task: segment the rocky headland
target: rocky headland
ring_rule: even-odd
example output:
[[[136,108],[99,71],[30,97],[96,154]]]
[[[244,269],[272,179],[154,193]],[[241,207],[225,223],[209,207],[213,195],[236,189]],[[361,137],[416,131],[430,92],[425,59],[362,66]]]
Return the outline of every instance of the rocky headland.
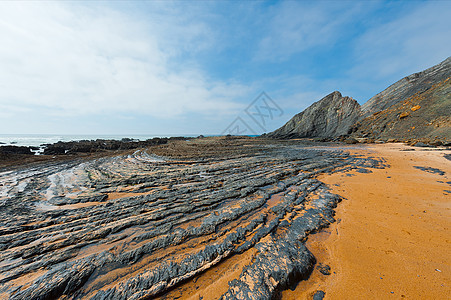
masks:
[[[410,75],[398,81],[370,99],[361,106],[353,99],[349,97],[344,97],[336,91],[316,102],[302,112],[296,115],[282,127],[266,135],[273,138],[313,138],[325,140],[336,140],[347,141],[351,143],[362,142],[405,142],[410,144],[439,145],[451,145],[451,96],[450,92],[451,76],[451,56],[439,64],[421,72]]]

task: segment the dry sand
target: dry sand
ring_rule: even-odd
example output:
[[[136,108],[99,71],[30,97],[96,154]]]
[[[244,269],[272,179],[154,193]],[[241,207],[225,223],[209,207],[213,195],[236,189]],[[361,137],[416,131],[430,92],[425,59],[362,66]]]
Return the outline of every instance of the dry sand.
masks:
[[[451,234],[450,230],[451,214],[451,162],[442,156],[450,151],[430,151],[431,149],[414,148],[417,151],[400,151],[411,148],[398,144],[373,145],[364,150],[350,150],[354,153],[384,158],[391,167],[366,174],[351,172],[323,176],[319,179],[331,186],[332,191],[347,199],[338,205],[336,218],[338,221],[321,233],[310,236],[307,245],[320,262],[327,264],[331,267],[331,275],[323,275],[316,269],[308,280],[300,283],[294,291],[285,291],[282,299],[311,299],[316,290],[324,290],[326,299],[451,299]],[[414,166],[437,168],[445,172],[443,176],[414,168]]]

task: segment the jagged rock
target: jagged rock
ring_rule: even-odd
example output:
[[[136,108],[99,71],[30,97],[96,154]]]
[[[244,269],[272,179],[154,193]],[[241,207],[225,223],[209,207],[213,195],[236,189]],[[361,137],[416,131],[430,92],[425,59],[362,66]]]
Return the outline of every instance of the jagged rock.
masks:
[[[336,139],[344,135],[350,135],[354,138],[368,138],[378,140],[396,139],[401,140],[416,138],[434,139],[446,144],[451,141],[451,90],[450,86],[451,68],[451,56],[439,64],[421,72],[410,75],[393,84],[383,91],[373,97],[361,106],[352,98],[344,97],[338,92],[333,92],[295,116],[283,126],[275,131],[264,136],[272,138],[329,138]],[[341,137],[340,142],[346,139]]]
[[[338,137],[342,135],[346,135],[351,126],[357,121],[360,115],[360,106],[357,101],[349,97],[343,97],[340,92],[336,91],[316,102],[302,112],[296,115],[283,126],[275,131],[268,134],[267,136],[275,138],[293,138],[316,137]]]

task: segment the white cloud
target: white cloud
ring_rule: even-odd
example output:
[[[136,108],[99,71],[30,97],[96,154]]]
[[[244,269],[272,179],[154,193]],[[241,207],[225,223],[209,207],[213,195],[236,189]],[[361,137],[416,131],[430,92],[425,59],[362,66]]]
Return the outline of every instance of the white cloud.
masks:
[[[42,108],[51,113],[71,116],[104,113],[137,113],[157,117],[173,117],[192,112],[207,114],[235,112],[242,105],[232,100],[251,91],[248,87],[232,82],[211,81],[195,64],[173,65],[185,53],[195,53],[208,48],[212,38],[207,24],[184,17],[181,11],[169,10],[167,15],[157,14],[154,19],[149,12],[148,20],[136,19],[103,6],[87,6],[52,2],[37,3],[27,2],[2,2],[0,7],[0,105],[3,114],[14,114],[22,107],[34,107],[38,111]]]

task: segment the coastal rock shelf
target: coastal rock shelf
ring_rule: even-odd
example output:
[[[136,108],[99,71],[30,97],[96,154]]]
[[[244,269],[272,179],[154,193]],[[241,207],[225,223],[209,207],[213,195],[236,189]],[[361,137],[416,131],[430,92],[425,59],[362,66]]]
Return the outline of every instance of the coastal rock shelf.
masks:
[[[340,200],[338,196],[331,194],[324,184],[316,179],[317,175],[350,169],[383,167],[383,162],[376,159],[353,157],[349,153],[331,148],[316,148],[303,146],[298,143],[245,138],[211,138],[174,142],[115,156],[107,156],[93,160],[74,159],[11,170],[0,174],[0,298],[19,299],[115,299],[172,298],[168,293],[182,293],[186,284],[224,263],[239,257],[248,257],[248,263],[215,292],[223,299],[270,299],[282,290],[294,285],[309,274],[315,263],[315,258],[303,244],[307,235],[333,223],[334,208]]]

